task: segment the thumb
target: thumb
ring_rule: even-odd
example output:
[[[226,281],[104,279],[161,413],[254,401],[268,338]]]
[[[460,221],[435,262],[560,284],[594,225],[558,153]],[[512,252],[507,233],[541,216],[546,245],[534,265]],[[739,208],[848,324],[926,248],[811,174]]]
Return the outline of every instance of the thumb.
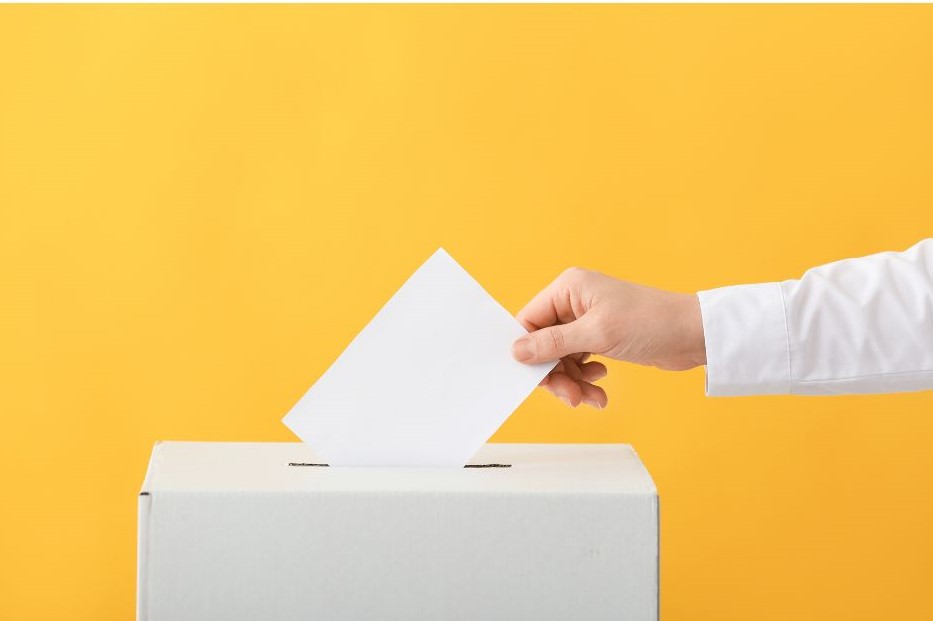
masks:
[[[530,333],[516,340],[512,346],[512,355],[518,361],[526,363],[536,363],[557,360],[570,354],[590,352],[592,348],[593,338],[592,328],[582,318],[570,323],[547,327]]]

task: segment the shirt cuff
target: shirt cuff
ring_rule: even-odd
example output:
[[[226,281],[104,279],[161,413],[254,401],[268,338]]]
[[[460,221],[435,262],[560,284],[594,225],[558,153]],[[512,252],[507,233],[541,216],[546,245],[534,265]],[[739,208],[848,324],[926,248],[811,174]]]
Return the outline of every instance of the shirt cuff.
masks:
[[[735,396],[790,393],[791,380],[789,343],[782,289],[778,283],[757,284],[732,286],[698,292],[703,325],[707,359],[706,374],[706,396]]]

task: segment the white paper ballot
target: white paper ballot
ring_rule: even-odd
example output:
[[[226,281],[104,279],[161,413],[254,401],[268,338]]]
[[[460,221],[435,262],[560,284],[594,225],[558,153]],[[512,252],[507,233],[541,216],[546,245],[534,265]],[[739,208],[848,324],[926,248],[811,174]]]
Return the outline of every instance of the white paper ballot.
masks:
[[[556,364],[524,365],[510,356],[511,343],[527,331],[441,248],[412,275],[282,420],[323,460],[333,466],[463,466]]]

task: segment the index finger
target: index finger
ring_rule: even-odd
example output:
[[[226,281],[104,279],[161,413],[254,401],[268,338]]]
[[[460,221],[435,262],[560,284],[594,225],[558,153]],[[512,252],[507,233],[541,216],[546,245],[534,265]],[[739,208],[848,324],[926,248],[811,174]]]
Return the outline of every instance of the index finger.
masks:
[[[560,323],[568,323],[573,321],[576,317],[572,307],[571,292],[568,283],[567,272],[564,272],[532,298],[517,314],[516,318],[527,330],[532,331]]]

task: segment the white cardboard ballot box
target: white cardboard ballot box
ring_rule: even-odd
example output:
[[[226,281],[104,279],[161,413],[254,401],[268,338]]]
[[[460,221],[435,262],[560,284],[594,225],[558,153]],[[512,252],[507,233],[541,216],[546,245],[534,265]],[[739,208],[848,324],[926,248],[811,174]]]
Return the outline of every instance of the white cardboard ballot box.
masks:
[[[478,467],[324,467],[304,444],[163,442],[155,445],[139,501],[137,620],[142,621],[478,620],[645,621],[658,619],[658,496],[651,478],[629,445],[488,444],[470,462]]]

